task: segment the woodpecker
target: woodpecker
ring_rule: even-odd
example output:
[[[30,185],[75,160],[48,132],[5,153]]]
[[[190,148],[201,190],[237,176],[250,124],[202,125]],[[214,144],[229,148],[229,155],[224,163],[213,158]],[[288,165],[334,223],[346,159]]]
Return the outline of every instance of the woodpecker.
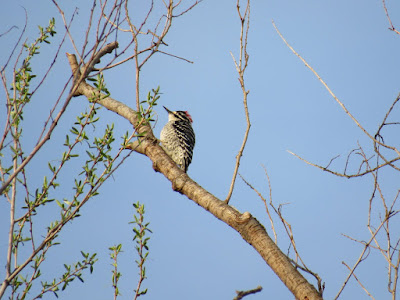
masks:
[[[161,144],[164,150],[181,169],[185,172],[187,172],[190,162],[191,164],[195,142],[195,135],[191,125],[192,121],[190,114],[186,111],[171,111],[164,106],[165,109],[168,113],[168,122],[163,128],[160,135]]]

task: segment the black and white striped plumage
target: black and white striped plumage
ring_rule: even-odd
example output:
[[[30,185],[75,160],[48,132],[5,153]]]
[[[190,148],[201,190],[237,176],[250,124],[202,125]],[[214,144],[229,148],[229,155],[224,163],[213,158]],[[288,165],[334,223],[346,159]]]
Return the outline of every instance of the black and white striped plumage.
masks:
[[[195,135],[191,125],[192,119],[187,111],[171,111],[165,107],[164,107],[168,113],[168,122],[163,128],[160,135],[161,145],[166,152],[179,167],[185,172],[187,172],[188,167],[192,160],[194,146],[195,144]]]

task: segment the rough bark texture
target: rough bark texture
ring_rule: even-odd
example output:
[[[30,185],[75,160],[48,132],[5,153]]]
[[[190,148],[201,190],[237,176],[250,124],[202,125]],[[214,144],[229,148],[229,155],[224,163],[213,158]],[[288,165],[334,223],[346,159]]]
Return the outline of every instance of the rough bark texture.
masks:
[[[140,139],[140,142],[135,142],[129,147],[139,153],[146,155],[153,163],[153,168],[157,171],[162,173],[167,179],[171,181],[173,190],[185,195],[199,205],[219,219],[230,226],[238,232],[244,240],[254,247],[254,248],[293,294],[297,299],[306,300],[311,300],[322,299],[318,292],[298,271],[292,264],[287,257],[277,246],[269,236],[265,229],[249,212],[241,213],[231,206],[228,205],[214,196],[194,181],[173,162],[160,146],[153,134],[150,126],[146,125],[137,128],[138,121],[136,112],[122,103],[109,97],[96,101],[106,108],[120,115],[131,123],[139,133],[146,133],[145,137]],[[75,55],[67,54],[68,58],[74,77],[74,84],[72,89],[75,97],[82,95],[90,99],[95,95],[99,95],[99,92],[94,88],[85,82],[85,77],[88,72],[89,67],[85,67],[81,73]],[[103,55],[108,52],[113,47],[118,47],[116,43],[113,45],[109,44],[107,51],[103,51]],[[93,69],[94,63],[88,65]]]

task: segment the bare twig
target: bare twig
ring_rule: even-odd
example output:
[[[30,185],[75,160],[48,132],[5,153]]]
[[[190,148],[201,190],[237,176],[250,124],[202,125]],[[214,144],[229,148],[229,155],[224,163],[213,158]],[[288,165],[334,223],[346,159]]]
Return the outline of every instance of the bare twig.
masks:
[[[268,205],[266,200],[258,190],[252,186],[249,182],[245,180],[243,176],[239,173],[239,175],[241,178],[250,188],[251,189],[256,192],[263,202],[268,216],[271,224],[271,228],[273,232],[274,236],[274,240],[277,245],[277,235],[272,217],[268,208]],[[269,182],[269,177],[268,180]]]
[[[289,49],[303,62],[308,69],[312,71],[317,78],[322,84],[329,93],[334,99],[341,107],[344,111],[353,121],[364,133],[369,138],[373,141],[382,146],[388,149],[395,151],[399,157],[400,159],[400,152],[397,148],[384,144],[374,138],[359,122],[348,110],[345,106],[338,98],[329,87],[325,82],[314,69],[308,63],[286,40],[278,29],[273,20],[272,23],[274,27],[278,34]]]
[[[236,291],[237,295],[233,300],[238,300],[242,299],[246,296],[253,294],[255,294],[262,291],[262,287],[260,286],[259,286],[256,288],[251,290],[243,291]]]
[[[241,156],[243,155],[244,148],[245,148],[251,126],[249,112],[248,113],[247,97],[249,93],[249,90],[246,90],[244,77],[244,73],[247,67],[249,56],[247,52],[247,42],[249,26],[250,18],[250,0],[247,0],[247,5],[243,15],[240,10],[240,0],[237,0],[237,9],[241,24],[240,41],[240,48],[239,61],[238,63],[231,52],[231,54],[237,71],[239,75],[239,82],[242,90],[243,96],[243,102],[246,119],[247,124],[242,144],[236,157],[236,162],[233,174],[229,191],[225,201],[228,204],[232,195],[240,163]]]
[[[353,276],[362,288],[370,298],[375,300],[375,299],[369,292],[357,277],[354,272],[352,274]],[[351,268],[344,262],[341,263],[346,266],[349,270],[350,272],[351,270]]]
[[[53,4],[55,5],[58,10],[60,15],[61,15],[64,25],[66,32],[67,33],[72,44],[76,53],[79,55],[79,52],[76,45],[74,40],[69,30],[69,25],[67,25],[68,23],[65,18],[65,15],[63,11],[58,4],[56,0],[52,0]],[[75,10],[73,14],[73,16],[75,15],[77,11]],[[80,55],[80,59],[83,60],[81,56]],[[72,20],[72,18],[70,22],[71,24]],[[87,36],[86,39],[87,41]]]
[[[349,280],[353,274],[355,270],[364,259],[365,261],[365,256],[363,256],[367,253],[367,249],[369,252],[369,247],[382,227],[383,227],[386,220],[386,217],[381,223],[380,225],[375,231],[369,240],[369,241],[364,244],[364,248],[356,262],[355,262],[353,267],[350,270],[350,272],[343,283],[343,284],[339,291],[335,297],[334,300],[338,299],[343,290],[347,284]]]
[[[338,172],[333,171],[325,167],[311,162],[294,153],[291,151],[287,150],[287,152],[288,152],[299,159],[310,165],[318,168],[322,170],[340,177],[350,178],[359,177],[368,174],[377,170],[391,163],[393,163],[400,160],[400,157],[395,158],[391,160],[386,163],[383,163],[375,167],[360,173],[354,174],[349,175]]]
[[[400,32],[398,30],[397,31],[393,25],[387,9],[385,0],[382,0],[383,4],[383,5],[385,12],[386,15],[390,25],[389,29],[400,35]]]
[[[387,120],[396,105],[396,104],[400,103],[400,94],[398,94],[398,95],[387,112],[375,135],[375,138],[378,139],[378,138],[382,140],[384,143],[383,139],[381,131],[382,131],[385,126],[390,125],[397,125],[398,122],[394,122],[388,123]],[[386,164],[390,165],[390,166],[400,172],[400,168],[396,166],[387,159],[382,153],[379,149],[379,145],[378,144],[374,142],[374,150],[380,158],[384,160]]]
[[[193,4],[186,9],[184,10],[180,13],[176,15],[171,16],[174,18],[179,17],[185,14],[195,7],[197,5],[203,1],[204,0],[196,0]],[[179,1],[174,7],[174,8],[178,6],[179,5],[181,1]]]
[[[25,13],[25,22],[24,27],[22,30],[20,35],[19,36],[18,40],[15,44],[13,49],[10,54],[8,59],[7,60],[7,61],[1,69],[1,73],[6,69],[10,61],[14,54],[16,49],[20,43],[25,33],[27,27],[28,21],[28,17],[26,9],[23,6],[22,8],[24,9]],[[13,26],[10,30],[14,27],[16,27],[17,26]]]
[[[299,265],[297,262],[292,259],[291,260],[291,261],[296,267],[301,269],[303,271],[315,277],[317,281],[318,289],[322,296],[325,288],[325,283],[324,283],[319,275],[311,270],[306,266]]]
[[[305,264],[297,250],[291,226],[284,218],[280,208],[276,209],[276,208],[272,202],[272,190],[269,176],[264,165],[263,167],[268,181],[270,201],[269,203],[274,210],[274,211],[279,217],[283,225],[290,240],[291,245],[292,245],[296,255],[296,260],[301,260],[302,266],[292,259],[289,258],[294,265],[304,271],[310,274],[316,278],[319,292],[322,296],[325,286],[322,280],[318,274],[310,270]],[[254,191],[255,191],[264,203],[271,225],[274,235],[276,245],[277,243],[277,234],[275,228],[274,222],[269,210],[266,200],[258,190],[252,186],[249,182],[245,180],[241,174],[239,174],[242,180]]]
[[[193,64],[194,62],[182,57],[175,55],[159,50],[158,51],[158,52],[164,54],[178,59],[183,60],[189,63]]]
[[[10,32],[12,31],[10,30],[17,29],[19,28],[15,25],[12,26],[7,30],[5,32],[0,34],[0,38],[9,33]]]

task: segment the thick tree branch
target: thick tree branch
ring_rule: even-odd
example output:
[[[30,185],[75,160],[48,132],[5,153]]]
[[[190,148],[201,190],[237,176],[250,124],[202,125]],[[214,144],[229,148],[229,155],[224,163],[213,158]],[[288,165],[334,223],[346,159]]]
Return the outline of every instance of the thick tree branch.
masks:
[[[174,163],[161,147],[152,132],[151,127],[147,124],[140,124],[138,116],[136,112],[124,104],[103,94],[85,82],[79,69],[79,65],[75,55],[67,54],[70,65],[75,78],[74,87],[76,90],[75,96],[83,95],[91,100],[98,98],[97,103],[118,114],[129,121],[138,133],[145,136],[140,138],[140,142],[134,150],[145,155],[153,162],[153,166],[155,170],[162,173],[172,184],[173,189],[178,192],[185,195],[199,205],[219,219],[230,226],[238,232],[246,242],[253,246],[256,251],[260,254],[265,261],[285,284],[297,299],[322,299],[317,291],[299,272],[292,264],[286,255],[282,252],[268,235],[265,229],[249,212],[241,213],[216,197],[207,191],[194,181]]]

